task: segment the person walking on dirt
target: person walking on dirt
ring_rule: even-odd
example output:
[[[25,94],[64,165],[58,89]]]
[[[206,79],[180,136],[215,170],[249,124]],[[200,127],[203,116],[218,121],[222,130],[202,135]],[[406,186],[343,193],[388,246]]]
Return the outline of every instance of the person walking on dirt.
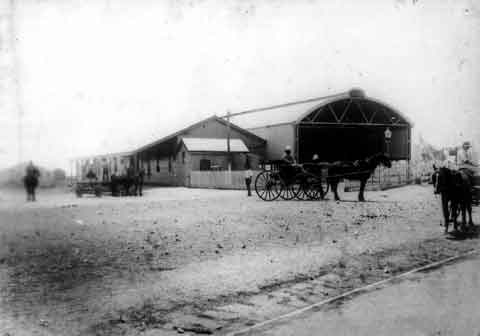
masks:
[[[249,197],[252,196],[251,190],[251,186],[252,178],[253,174],[251,170],[251,166],[250,161],[248,155],[246,156],[245,169],[245,180],[247,192],[247,196]]]
[[[24,178],[24,184],[26,189],[27,195],[27,201],[36,201],[36,198],[35,191],[38,185],[38,181],[40,176],[40,172],[37,167],[35,167],[32,161],[30,161],[26,168],[26,174]]]

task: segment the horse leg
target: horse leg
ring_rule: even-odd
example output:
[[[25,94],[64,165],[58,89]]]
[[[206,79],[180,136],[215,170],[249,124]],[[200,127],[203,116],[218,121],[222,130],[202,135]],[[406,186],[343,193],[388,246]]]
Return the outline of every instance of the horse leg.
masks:
[[[453,215],[452,213],[453,219],[453,223],[455,232],[456,231],[458,231],[458,224],[457,220],[459,208],[459,203],[458,205],[457,201],[452,201],[452,207]]]
[[[473,227],[474,225],[472,218],[472,196],[470,192],[467,195],[466,209],[468,213],[469,220],[468,223],[470,227]]]
[[[466,228],[466,210],[467,206],[466,203],[467,203],[465,199],[462,199],[461,204],[462,223],[462,230],[464,231]]]
[[[337,189],[339,180],[333,179],[332,179],[330,183],[331,189],[332,187],[332,192],[334,193],[334,197],[335,201],[339,201],[340,200]]]
[[[449,221],[450,217],[449,210],[449,204],[447,196],[442,193],[441,195],[442,209],[444,220],[445,233],[449,232],[448,231]]]
[[[366,184],[366,180],[361,180],[360,183],[360,188],[359,192],[358,199],[360,202],[364,202],[365,200],[364,196],[364,192]]]
[[[469,219],[469,223],[468,221],[469,226],[473,227],[474,225],[472,218],[472,205],[471,201],[467,203],[467,208]]]

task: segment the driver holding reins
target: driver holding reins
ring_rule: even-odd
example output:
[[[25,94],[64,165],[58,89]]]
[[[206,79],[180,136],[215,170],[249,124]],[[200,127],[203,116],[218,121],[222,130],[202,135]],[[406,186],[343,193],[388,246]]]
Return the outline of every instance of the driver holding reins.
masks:
[[[282,155],[282,160],[290,164],[295,164],[295,160],[291,153],[291,147],[287,145],[285,148],[284,153],[283,157]]]
[[[474,161],[470,141],[466,141],[462,144],[462,148],[458,150],[456,160],[457,162],[458,170],[466,173],[472,183],[473,181],[474,171],[477,166]]]

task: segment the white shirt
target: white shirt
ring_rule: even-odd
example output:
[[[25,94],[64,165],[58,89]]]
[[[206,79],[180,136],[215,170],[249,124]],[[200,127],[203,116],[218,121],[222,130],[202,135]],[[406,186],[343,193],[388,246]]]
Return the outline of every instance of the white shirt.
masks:
[[[458,150],[457,155],[457,164],[460,164],[468,162],[473,162],[473,154],[471,148],[470,148],[466,150],[462,148]]]
[[[473,164],[474,166],[473,157],[473,153],[471,148],[470,148],[466,150],[462,148],[458,150],[457,155],[456,162],[459,169],[462,168],[471,168]]]
[[[249,169],[247,170],[245,170],[245,178],[251,178],[253,176],[253,172]]]

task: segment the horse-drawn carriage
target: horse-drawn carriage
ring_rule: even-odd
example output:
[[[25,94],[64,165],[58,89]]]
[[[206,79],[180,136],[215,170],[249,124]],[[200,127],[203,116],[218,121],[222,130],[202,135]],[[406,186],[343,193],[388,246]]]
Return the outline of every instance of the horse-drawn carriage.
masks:
[[[325,166],[319,163],[305,164],[290,164],[282,160],[274,160],[261,163],[263,169],[257,176],[255,182],[255,191],[260,198],[266,201],[272,201],[280,197],[285,200],[299,199],[302,200],[312,199],[314,200],[323,199],[328,187],[326,179],[326,175]]]
[[[91,177],[86,180],[78,181],[75,183],[74,190],[77,197],[81,197],[85,194],[91,194],[100,197],[105,194],[109,194],[113,196],[119,196],[142,195],[143,181],[143,175],[140,173],[130,172],[124,175],[113,175],[107,180],[99,180],[93,177]]]
[[[391,162],[384,154],[376,154],[364,160],[359,160],[352,162],[315,162],[299,164],[291,164],[281,160],[269,161],[262,163],[263,169],[257,176],[255,183],[255,191],[260,198],[266,201],[273,201],[280,197],[285,200],[291,200],[295,199],[304,200],[319,200],[324,198],[330,187],[335,196],[336,201],[339,199],[337,188],[338,184],[341,179],[359,180],[360,184],[359,201],[364,201],[363,195],[366,183],[378,165],[381,164],[387,167],[391,167]]]

